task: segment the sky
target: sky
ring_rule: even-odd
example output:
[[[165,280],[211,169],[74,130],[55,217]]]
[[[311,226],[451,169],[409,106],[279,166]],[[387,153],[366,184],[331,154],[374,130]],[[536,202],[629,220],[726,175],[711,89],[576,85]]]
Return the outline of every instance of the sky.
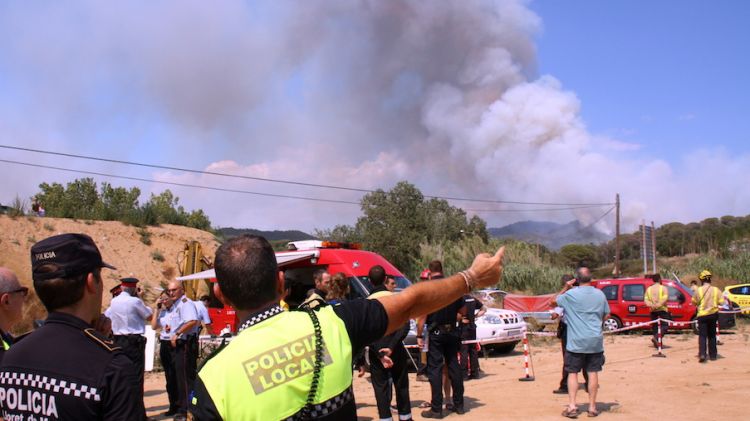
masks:
[[[744,52],[750,37],[750,3],[735,1],[468,0],[459,2],[387,1],[227,1],[210,5],[193,0],[177,2],[132,1],[121,4],[81,1],[0,2],[0,145],[20,147],[268,179],[347,187],[351,190],[295,185],[88,160],[0,148],[0,159],[165,182],[209,186],[248,192],[338,201],[330,202],[216,191],[99,176],[94,180],[143,190],[142,200],[170,188],[187,209],[203,208],[215,226],[310,230],[354,223],[361,212],[357,203],[365,190],[389,189],[402,179],[413,183],[426,195],[484,200],[450,202],[484,218],[491,227],[528,219],[593,224],[607,234],[615,229],[611,203],[620,193],[624,231],[634,230],[641,220],[663,223],[750,213],[750,141],[750,95],[750,57]],[[34,195],[42,182],[66,183],[85,174],[1,162],[0,204]]]

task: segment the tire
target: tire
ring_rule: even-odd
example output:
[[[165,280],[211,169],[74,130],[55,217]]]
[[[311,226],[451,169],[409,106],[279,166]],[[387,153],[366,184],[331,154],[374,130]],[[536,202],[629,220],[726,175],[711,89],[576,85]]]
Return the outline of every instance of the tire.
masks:
[[[605,332],[609,332],[622,328],[623,324],[619,317],[615,316],[611,316],[611,317],[603,322],[603,328]]]
[[[512,352],[515,348],[519,341],[518,341],[507,343],[495,345],[493,348],[499,353],[502,354],[507,354]]]

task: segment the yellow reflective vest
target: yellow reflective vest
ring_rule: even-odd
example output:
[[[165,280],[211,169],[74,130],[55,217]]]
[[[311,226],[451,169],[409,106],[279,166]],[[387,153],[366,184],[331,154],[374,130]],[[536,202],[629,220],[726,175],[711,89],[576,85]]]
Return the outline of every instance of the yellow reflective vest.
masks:
[[[691,301],[698,307],[697,317],[700,317],[713,314],[719,312],[718,308],[723,299],[721,291],[716,287],[714,287],[709,284],[703,284],[696,292]]]
[[[310,315],[301,311],[285,311],[241,331],[226,348],[205,364],[198,374],[218,412],[224,420],[275,420],[284,419],[298,413],[305,405],[312,381],[315,362],[315,335]],[[319,384],[314,403],[327,403],[348,390],[352,383],[352,346],[343,321],[336,315],[331,305],[314,312],[318,317],[323,338],[323,361]]]
[[[666,286],[656,283],[647,288],[644,299],[645,303],[650,307],[657,304],[662,303],[663,305],[652,308],[652,311],[667,311],[666,303],[668,299],[668,290]]]

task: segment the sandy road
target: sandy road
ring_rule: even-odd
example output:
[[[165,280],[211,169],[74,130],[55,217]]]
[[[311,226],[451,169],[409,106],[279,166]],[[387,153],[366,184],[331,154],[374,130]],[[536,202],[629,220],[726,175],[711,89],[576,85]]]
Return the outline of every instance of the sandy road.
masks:
[[[732,334],[723,334],[721,338],[724,343],[719,349],[720,359],[700,365],[697,360],[697,337],[688,333],[668,336],[665,340],[667,358],[655,358],[648,336],[632,335],[608,337],[605,342],[606,365],[600,376],[601,386],[597,403],[602,413],[599,418],[627,420],[703,420],[724,419],[737,420],[748,419],[747,403],[750,398],[750,325],[741,322]],[[565,419],[559,415],[567,401],[567,396],[551,394],[560,380],[561,360],[559,344],[553,337],[532,342],[533,359],[536,381],[519,383],[518,378],[523,375],[522,362],[524,356],[518,351],[506,356],[482,359],[480,363],[485,373],[483,378],[467,382],[465,396],[468,413],[462,416],[451,414],[447,419],[512,420],[532,420]],[[167,409],[167,400],[161,373],[147,374],[145,403],[150,416],[155,416]],[[354,381],[359,420],[378,420],[371,384],[366,377]],[[421,419],[418,405],[430,397],[429,384],[415,381],[412,373],[410,380],[414,419]],[[585,411],[586,394],[582,389],[578,395],[579,408]],[[585,412],[580,418],[587,418]]]

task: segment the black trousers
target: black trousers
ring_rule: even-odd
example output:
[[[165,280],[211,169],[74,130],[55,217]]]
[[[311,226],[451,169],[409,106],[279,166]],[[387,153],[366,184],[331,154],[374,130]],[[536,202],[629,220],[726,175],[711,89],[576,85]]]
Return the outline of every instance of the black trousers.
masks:
[[[471,343],[469,344],[461,344],[460,353],[460,363],[462,371],[464,377],[479,376],[479,361],[476,343]],[[476,328],[465,324],[461,329],[461,340],[476,340]]]
[[[652,324],[652,331],[654,340],[658,340],[658,325],[661,324],[662,337],[666,336],[669,324],[665,321],[661,322]],[[652,321],[659,318],[668,320],[672,320],[671,319],[670,313],[666,311],[657,311],[649,313]]]
[[[143,391],[144,379],[146,338],[137,334],[131,335],[114,335],[113,340],[116,346],[120,347],[125,355],[129,358],[135,367],[138,374],[138,381]]]
[[[559,322],[558,329],[558,336],[561,340],[561,346],[563,358],[563,362],[562,375],[559,388],[567,390],[568,386],[567,382],[569,373],[565,370],[564,365],[566,351],[567,339],[567,325],[563,322]],[[585,367],[582,371],[586,388],[588,390],[588,373]]]
[[[379,417],[385,419],[392,417],[390,405],[392,396],[391,383],[391,378],[395,389],[396,401],[399,415],[404,415],[411,414],[408,374],[408,356],[404,347],[399,344],[393,351],[391,357],[394,366],[389,369],[384,368],[378,356],[378,350],[370,348],[369,353],[371,380],[377,404]]]
[[[189,400],[197,373],[197,360],[198,348],[197,337],[194,335],[185,339],[178,340],[176,347],[172,348],[173,354],[173,361],[175,372],[177,394],[176,405],[176,409],[179,414],[186,414],[188,406]]]
[[[463,397],[464,393],[463,379],[458,361],[458,354],[460,350],[460,337],[457,332],[449,333],[437,333],[431,332],[429,338],[429,345],[427,367],[427,374],[430,382],[431,390],[431,406],[433,411],[437,412],[441,411],[443,403],[442,376],[442,368],[444,363],[447,366],[449,378],[453,389],[453,405],[457,408],[463,408],[464,401]]]
[[[714,360],[717,356],[716,329],[716,324],[718,320],[718,312],[710,315],[698,317],[699,343],[699,357],[704,359],[708,356]]]
[[[160,359],[164,370],[166,382],[166,387],[169,403],[169,412],[174,412],[177,408],[178,393],[177,388],[177,380],[174,361],[174,351],[171,346],[171,342],[168,340],[160,340]]]

